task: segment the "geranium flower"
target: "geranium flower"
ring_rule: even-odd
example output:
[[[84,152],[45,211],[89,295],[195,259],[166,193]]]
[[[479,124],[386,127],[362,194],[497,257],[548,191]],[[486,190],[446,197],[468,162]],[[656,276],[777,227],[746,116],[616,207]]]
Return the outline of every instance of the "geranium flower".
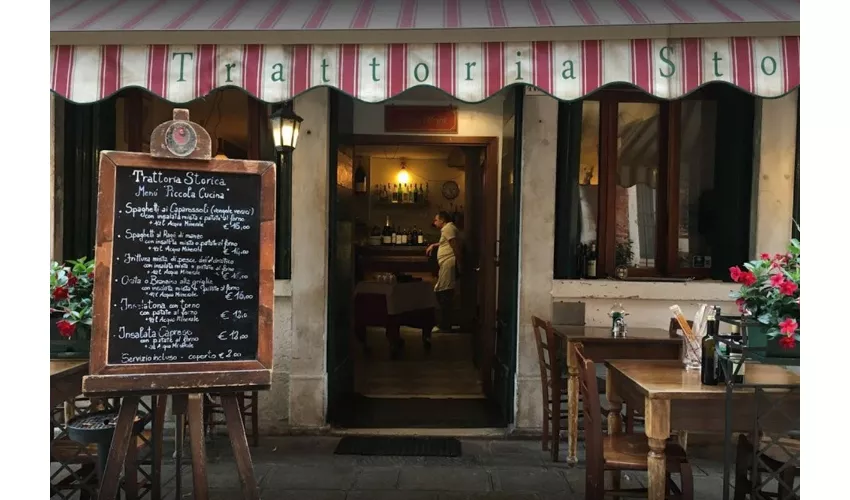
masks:
[[[738,310],[741,314],[745,314],[748,312],[746,308],[746,301],[742,298],[740,298],[736,300],[736,305],[738,306]]]
[[[73,287],[77,285],[78,279],[77,277],[73,275],[69,275],[68,279],[67,280],[67,286],[69,287]]]
[[[795,333],[799,326],[797,321],[792,318],[786,318],[779,323],[780,332],[783,334],[790,335]]]
[[[60,334],[64,337],[71,338],[76,329],[76,325],[66,320],[59,320],[56,324]]]
[[[760,259],[763,260],[770,260],[771,258],[770,254],[766,253],[762,253],[760,256]]]
[[[57,287],[53,292],[53,298],[56,300],[63,300],[68,298],[69,294],[67,288],[63,287]]]
[[[741,273],[739,278],[741,283],[746,286],[752,286],[757,281],[755,276],[751,271],[747,271]]]
[[[95,273],[91,272],[88,274],[88,278],[91,280],[95,279],[94,278],[94,274]]]
[[[784,295],[789,296],[793,295],[798,288],[796,284],[791,281],[784,281],[779,288],[780,292]]]
[[[772,274],[770,277],[770,282],[771,286],[778,288],[786,281],[784,275],[780,273],[775,273],[777,274]]]
[[[730,275],[731,279],[735,282],[739,282],[742,272],[739,267],[735,266],[729,268]]]
[[[779,344],[781,348],[786,349],[790,349],[795,348],[796,342],[793,336],[782,336],[779,340]]]

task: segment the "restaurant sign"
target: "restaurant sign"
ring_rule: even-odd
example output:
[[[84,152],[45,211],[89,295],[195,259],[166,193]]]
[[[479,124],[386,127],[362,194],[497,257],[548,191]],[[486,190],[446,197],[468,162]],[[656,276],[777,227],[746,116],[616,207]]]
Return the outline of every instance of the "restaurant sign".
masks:
[[[139,86],[172,102],[186,102],[201,97],[220,87],[237,86],[266,102],[281,102],[317,86],[332,86],[363,101],[374,102],[384,101],[408,89],[420,85],[436,87],[466,102],[482,101],[512,84],[528,84],[565,101],[580,98],[604,85],[617,82],[632,84],[662,98],[678,98],[707,83],[717,81],[730,83],[761,97],[781,96],[799,86],[799,37],[774,37],[768,38],[654,39],[559,42],[355,45],[254,45],[52,46],[52,90],[73,102],[93,102],[106,98],[123,88]]]

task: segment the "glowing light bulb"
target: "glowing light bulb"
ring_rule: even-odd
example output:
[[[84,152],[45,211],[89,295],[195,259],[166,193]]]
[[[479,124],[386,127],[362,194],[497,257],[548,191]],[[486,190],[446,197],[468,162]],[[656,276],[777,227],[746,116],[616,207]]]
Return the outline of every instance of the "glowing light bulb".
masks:
[[[403,165],[400,171],[399,171],[397,175],[397,179],[398,183],[403,184],[408,184],[410,179],[409,174]]]

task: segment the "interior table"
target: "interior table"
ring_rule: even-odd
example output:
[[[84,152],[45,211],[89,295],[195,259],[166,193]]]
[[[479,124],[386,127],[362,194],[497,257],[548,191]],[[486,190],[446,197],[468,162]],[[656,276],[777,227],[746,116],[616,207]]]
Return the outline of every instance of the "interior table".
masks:
[[[681,338],[671,338],[667,330],[655,328],[629,328],[625,338],[612,338],[610,327],[573,326],[569,325],[553,325],[556,333],[565,342],[568,377],[568,420],[567,424],[568,444],[567,464],[573,465],[577,463],[579,373],[573,346],[577,343],[582,343],[586,357],[598,363],[611,359],[681,360],[683,344]]]
[[[73,402],[76,397],[82,393],[82,380],[84,376],[88,374],[88,360],[50,360],[50,395],[51,409],[56,407],[60,403],[67,401]]]
[[[421,329],[423,340],[428,339],[435,324],[436,298],[432,282],[418,281],[403,283],[389,283],[373,281],[364,281],[357,284],[355,291],[355,333],[359,341],[366,347],[366,327],[371,326],[385,327],[387,338],[393,347],[393,354],[397,353],[403,343],[400,336],[400,326],[406,326]]]
[[[726,385],[709,386],[701,384],[699,371],[686,371],[681,361],[614,360],[605,362],[608,369],[607,396],[612,408],[608,421],[608,432],[613,434],[622,432],[622,423],[619,411],[624,403],[644,416],[649,449],[648,458],[649,500],[662,500],[665,496],[665,441],[670,437],[671,429],[717,433],[724,433],[726,418]],[[788,389],[771,390],[777,396],[767,403],[777,405],[768,413],[759,415],[760,428],[770,431],[785,432],[789,415],[799,419],[799,392],[789,394]],[[757,407],[753,389],[739,388],[732,395],[730,424],[733,432],[752,432]],[[782,367],[747,362],[746,384],[783,385],[799,385],[799,376]]]

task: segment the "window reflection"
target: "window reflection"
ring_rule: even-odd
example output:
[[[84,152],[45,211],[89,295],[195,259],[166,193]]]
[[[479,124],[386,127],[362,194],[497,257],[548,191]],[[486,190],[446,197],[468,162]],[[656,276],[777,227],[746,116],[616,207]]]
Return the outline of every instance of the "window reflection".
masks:
[[[580,162],[578,176],[580,202],[581,210],[581,228],[580,243],[588,244],[597,240],[597,221],[599,209],[599,149],[600,127],[600,103],[596,101],[585,101],[582,105],[582,121]]]
[[[642,268],[656,268],[656,225],[659,154],[660,106],[654,103],[619,103],[618,108],[618,131],[615,200],[615,265]]]
[[[716,115],[716,103],[709,101],[683,101],[681,105],[679,181],[678,260],[679,268],[711,268],[712,260],[711,235],[714,231],[715,218],[714,179]]]

